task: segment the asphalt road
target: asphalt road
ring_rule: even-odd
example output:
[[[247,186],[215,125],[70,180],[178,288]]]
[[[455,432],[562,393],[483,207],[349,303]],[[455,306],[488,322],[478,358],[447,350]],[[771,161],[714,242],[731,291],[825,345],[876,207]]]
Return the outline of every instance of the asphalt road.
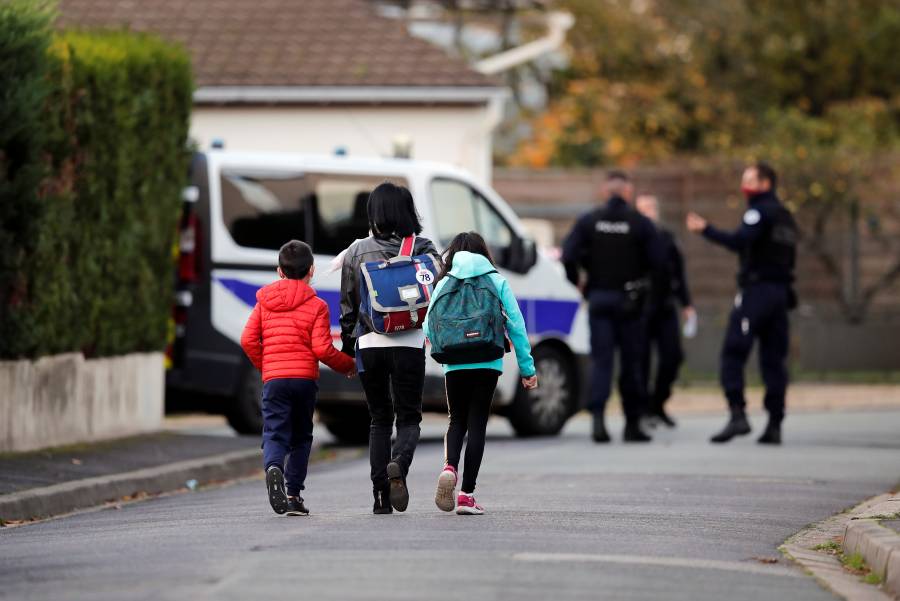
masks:
[[[433,485],[441,465],[440,422],[430,421],[410,478],[412,501],[407,513],[373,517],[367,464],[363,459],[312,469],[306,497],[313,514],[307,518],[278,517],[269,510],[261,481],[153,500],[0,531],[0,599],[250,599],[283,598],[326,600],[387,599],[686,599],[833,599],[832,594],[780,557],[776,547],[796,531],[900,482],[900,411],[791,415],[785,431],[786,445],[767,449],[746,438],[726,446],[710,446],[705,440],[721,423],[721,418],[691,417],[647,446],[593,446],[587,439],[587,420],[574,420],[559,439],[516,440],[501,419],[493,423],[477,496],[489,513],[474,518],[441,513],[433,504]]]

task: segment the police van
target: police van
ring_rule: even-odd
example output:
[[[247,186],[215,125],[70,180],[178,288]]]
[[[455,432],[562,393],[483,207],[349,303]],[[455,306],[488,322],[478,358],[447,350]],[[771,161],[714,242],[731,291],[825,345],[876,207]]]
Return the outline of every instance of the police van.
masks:
[[[491,189],[475,182],[468,174],[449,165],[411,160],[215,150],[194,155],[191,170],[192,185],[185,189],[177,280],[174,338],[168,350],[167,394],[187,396],[202,394],[216,398],[233,429],[241,433],[260,433],[261,376],[245,357],[238,342],[253,305],[257,289],[275,280],[278,248],[291,238],[308,242],[315,253],[316,271],[312,285],[330,307],[332,331],[339,346],[340,270],[333,269],[336,256],[358,238],[368,236],[367,194],[385,179],[410,188],[427,236],[442,250],[459,231],[479,231],[489,243],[500,272],[507,278],[520,304],[531,340],[541,387],[529,392],[521,387],[514,357],[508,355],[493,405],[494,411],[507,417],[518,435],[546,435],[558,433],[568,418],[581,408],[588,349],[587,317],[578,290],[567,281],[559,264],[540,253],[511,208]],[[320,419],[339,440],[364,443],[368,436],[369,417],[360,384],[322,367],[318,407]],[[447,412],[441,367],[428,358],[423,403],[425,411]]]

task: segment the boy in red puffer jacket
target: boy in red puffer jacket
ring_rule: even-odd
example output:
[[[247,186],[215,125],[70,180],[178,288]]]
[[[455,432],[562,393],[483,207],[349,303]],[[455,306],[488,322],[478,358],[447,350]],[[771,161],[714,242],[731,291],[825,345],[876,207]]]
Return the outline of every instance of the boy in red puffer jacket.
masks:
[[[257,292],[257,302],[242,333],[241,345],[252,363],[262,372],[263,382],[262,414],[263,418],[263,451],[269,502],[276,514],[309,515],[300,494],[304,487],[313,436],[313,417],[317,396],[320,360],[336,371],[352,377],[355,373],[355,360],[333,347],[328,306],[309,284],[314,272],[313,255],[309,245],[293,239],[281,247],[279,254],[278,281],[264,287]],[[283,465],[290,454],[286,475]]]

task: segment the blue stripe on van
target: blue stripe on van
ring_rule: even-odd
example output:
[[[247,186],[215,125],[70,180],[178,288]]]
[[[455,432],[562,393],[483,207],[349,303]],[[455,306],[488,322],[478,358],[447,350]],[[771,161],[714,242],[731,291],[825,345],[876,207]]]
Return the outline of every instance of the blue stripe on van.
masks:
[[[574,319],[580,304],[577,300],[567,300],[535,299],[522,298],[517,301],[521,310],[529,333],[535,335],[550,333],[570,334],[572,330]],[[256,293],[261,286],[230,278],[216,278],[218,282],[243,302],[252,308],[256,302]],[[326,290],[317,290],[317,295],[329,305],[331,327],[339,327],[340,309],[340,291]]]
[[[252,308],[256,303],[256,293],[262,286],[231,278],[216,278],[217,281],[244,303]],[[330,324],[335,327],[339,326],[340,308],[340,293],[337,291],[323,290],[317,290],[317,295],[324,300],[329,305]]]
[[[255,306],[256,302],[256,293],[262,286],[241,281],[236,279],[226,278],[216,278],[217,281],[243,302],[251,307]]]
[[[524,318],[528,332],[534,335],[544,334],[553,332],[567,335],[571,333],[575,316],[580,305],[579,301],[567,300],[535,299],[524,298],[517,301]]]

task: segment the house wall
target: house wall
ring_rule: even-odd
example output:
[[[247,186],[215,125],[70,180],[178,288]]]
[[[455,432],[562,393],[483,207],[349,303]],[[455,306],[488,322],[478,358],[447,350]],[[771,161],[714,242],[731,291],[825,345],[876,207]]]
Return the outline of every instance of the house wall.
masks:
[[[202,148],[207,148],[214,139],[223,139],[228,150],[289,151],[331,154],[339,147],[344,147],[350,155],[392,156],[394,137],[404,134],[412,139],[412,158],[448,162],[466,169],[483,181],[490,181],[492,157],[490,116],[487,106],[415,107],[358,107],[334,105],[325,107],[220,107],[196,106],[192,117],[191,134]]]

